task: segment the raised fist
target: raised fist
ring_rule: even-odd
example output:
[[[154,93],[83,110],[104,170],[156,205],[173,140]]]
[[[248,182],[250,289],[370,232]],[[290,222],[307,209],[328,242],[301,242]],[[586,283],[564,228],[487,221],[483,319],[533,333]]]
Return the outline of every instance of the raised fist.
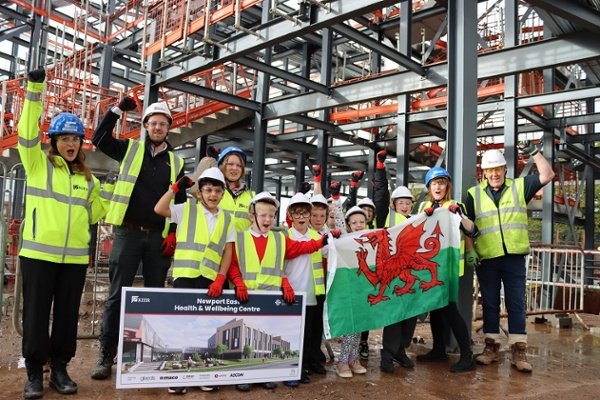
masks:
[[[360,181],[363,177],[364,175],[364,171],[357,170],[352,173],[351,178],[352,181],[356,182]]]
[[[212,145],[207,147],[206,154],[209,157],[217,159],[219,155],[220,151],[218,147],[214,145]]]
[[[332,181],[330,184],[329,188],[330,194],[332,197],[336,197],[337,195],[339,198],[341,187],[341,183],[337,181]]]
[[[378,163],[379,162],[384,163],[386,159],[387,155],[387,154],[386,150],[380,150],[376,155]]]
[[[519,151],[525,154],[532,156],[536,155],[540,150],[540,146],[535,144],[529,140],[527,140],[519,142],[518,147]]]
[[[181,190],[185,191],[187,189],[193,186],[194,185],[194,181],[190,178],[187,176],[182,176],[176,183],[171,186],[171,191],[172,189],[173,193],[177,193]]]
[[[134,110],[138,107],[134,99],[130,97],[126,96],[118,103],[118,108],[123,111],[126,112]]]
[[[28,81],[32,82],[33,83],[43,83],[45,80],[46,74],[44,69],[42,68],[28,72],[27,77]]]
[[[321,165],[315,164],[313,165],[312,165],[310,169],[313,176],[320,176],[322,172],[322,170]]]
[[[304,181],[302,182],[301,182],[298,188],[298,192],[305,194],[309,192],[311,189],[311,184],[308,182]]]

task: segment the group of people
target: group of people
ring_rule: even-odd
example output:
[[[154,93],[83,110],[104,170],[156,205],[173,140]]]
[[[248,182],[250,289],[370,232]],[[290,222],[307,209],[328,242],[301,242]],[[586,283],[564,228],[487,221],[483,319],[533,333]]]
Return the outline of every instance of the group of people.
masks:
[[[481,160],[485,180],[469,190],[465,205],[451,199],[452,179],[447,170],[436,166],[426,174],[427,199],[414,211],[415,197],[407,187],[399,186],[390,194],[385,165],[386,151],[377,152],[373,199],[355,200],[362,172],[352,173],[350,201],[344,212],[340,197],[340,182],[331,182],[329,200],[321,192],[322,169],[318,165],[311,168],[314,175],[314,196],[299,192],[291,198],[286,210],[289,230],[274,230],[280,202],[268,192],[253,193],[243,181],[248,156],[238,147],[210,148],[191,178],[183,174],[183,160],[176,155],[166,138],[173,119],[166,103],[151,103],[143,113],[142,123],[146,133],[145,140],[113,138],[113,130],[122,113],[139,108],[136,100],[126,97],[108,111],[93,133],[92,142],[99,150],[120,163],[118,177],[108,176],[103,185],[89,172],[82,147],[85,131],[81,122],[74,114],[60,113],[52,119],[48,133],[51,142],[47,154],[42,151],[38,121],[42,113],[41,95],[44,89],[45,71],[38,70],[28,73],[27,93],[19,126],[19,152],[27,174],[26,212],[20,261],[23,278],[23,352],[28,373],[23,395],[27,400],[43,397],[43,365],[50,361],[50,386],[63,395],[77,393],[77,384],[69,377],[66,367],[76,351],[78,308],[89,260],[90,225],[103,218],[116,229],[109,264],[110,285],[99,341],[99,357],[91,372],[92,379],[108,379],[117,353],[121,288],[131,286],[140,265],[146,287],[163,287],[171,264],[174,287],[208,289],[208,295],[217,298],[230,280],[239,301],[248,301],[249,290],[281,291],[284,301],[294,303],[296,289],[307,293],[301,379],[283,383],[291,388],[310,381],[309,373],[326,374],[321,346],[328,241],[346,232],[394,226],[419,211],[431,216],[440,206],[460,215],[466,248],[465,266],[476,269],[483,300],[485,350],[474,358],[467,326],[454,302],[429,314],[434,341],[432,351],[417,357],[417,361],[446,361],[445,324],[449,325],[460,347],[461,357],[450,371],[459,372],[474,370],[475,362],[486,365],[498,361],[499,343],[500,291],[503,284],[509,319],[509,341],[513,365],[520,371],[532,371],[526,357],[525,302],[525,258],[528,248],[526,203],[555,176],[550,165],[533,144],[522,149],[532,156],[540,173],[517,179],[506,179],[506,161],[499,150],[486,151]],[[404,350],[411,342],[417,317],[384,327],[380,368],[387,373],[394,373],[394,362],[408,369],[415,366]],[[341,337],[341,353],[334,370],[343,379],[367,372],[359,358],[368,356],[366,332]],[[186,388],[173,386],[168,393],[185,394]],[[235,388],[247,392],[252,386],[243,383]],[[52,332],[48,331],[51,307],[53,311]],[[263,383],[264,388],[274,388],[276,383]],[[196,200],[187,202],[187,192]]]

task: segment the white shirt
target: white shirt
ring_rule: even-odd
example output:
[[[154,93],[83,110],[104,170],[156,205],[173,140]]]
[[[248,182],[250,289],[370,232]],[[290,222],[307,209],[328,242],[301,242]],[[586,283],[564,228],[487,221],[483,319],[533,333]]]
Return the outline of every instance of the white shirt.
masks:
[[[295,291],[306,291],[306,306],[313,306],[317,305],[312,267],[311,254],[304,254],[290,260],[286,260],[284,270],[287,277],[291,285]],[[307,241],[311,240],[308,231],[304,234],[302,234],[293,227],[290,230],[292,239],[298,241]]]
[[[210,238],[215,228],[219,214],[223,211],[219,207],[216,214],[211,213],[210,211],[206,209],[202,203],[198,203],[202,210],[204,214],[207,223],[208,233],[209,238]],[[180,224],[183,216],[185,203],[181,203],[179,204],[173,204],[169,206],[171,214],[170,221],[174,223]],[[231,223],[228,230],[226,237],[226,243],[231,243],[235,241],[235,228],[233,223]]]

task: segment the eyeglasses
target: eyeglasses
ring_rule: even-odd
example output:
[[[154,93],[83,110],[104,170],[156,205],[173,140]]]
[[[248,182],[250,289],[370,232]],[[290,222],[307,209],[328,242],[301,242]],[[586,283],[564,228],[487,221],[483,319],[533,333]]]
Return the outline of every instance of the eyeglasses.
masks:
[[[64,143],[80,143],[81,139],[79,136],[75,135],[60,135],[62,136],[57,136],[56,140],[59,142]]]
[[[505,167],[503,166],[498,166],[500,167],[488,168],[484,169],[485,173],[501,173],[503,172]]]
[[[226,164],[225,162],[225,167],[236,168],[243,168],[243,165],[236,163],[227,162]]]
[[[156,127],[165,128],[169,126],[170,125],[166,122],[162,121],[151,121],[146,124],[151,127]]]
[[[203,187],[201,190],[202,193],[207,194],[215,194],[220,195],[224,193],[224,191],[222,188],[216,187],[215,188]]]
[[[303,212],[292,212],[291,214],[293,218],[307,218],[310,216],[310,212],[306,211],[301,211]]]

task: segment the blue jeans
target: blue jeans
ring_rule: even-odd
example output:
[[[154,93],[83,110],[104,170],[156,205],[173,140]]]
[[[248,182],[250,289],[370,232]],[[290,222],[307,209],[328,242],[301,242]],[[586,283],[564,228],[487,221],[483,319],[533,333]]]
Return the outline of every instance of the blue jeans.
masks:
[[[476,270],[483,302],[483,333],[495,334],[500,332],[500,301],[501,283],[504,287],[504,299],[508,315],[508,326],[510,334],[526,334],[526,313],[525,309],[526,299],[525,295],[526,279],[525,256],[521,255],[508,255],[482,261]]]
[[[110,281],[109,296],[105,306],[101,332],[99,340],[102,348],[107,349],[116,349],[118,343],[119,325],[121,302],[121,287],[132,287],[136,272],[141,262],[145,287],[163,287],[170,264],[171,258],[162,256],[162,251],[161,247],[163,239],[160,231],[152,232],[145,232],[126,227],[117,227],[109,262],[109,275]]]

